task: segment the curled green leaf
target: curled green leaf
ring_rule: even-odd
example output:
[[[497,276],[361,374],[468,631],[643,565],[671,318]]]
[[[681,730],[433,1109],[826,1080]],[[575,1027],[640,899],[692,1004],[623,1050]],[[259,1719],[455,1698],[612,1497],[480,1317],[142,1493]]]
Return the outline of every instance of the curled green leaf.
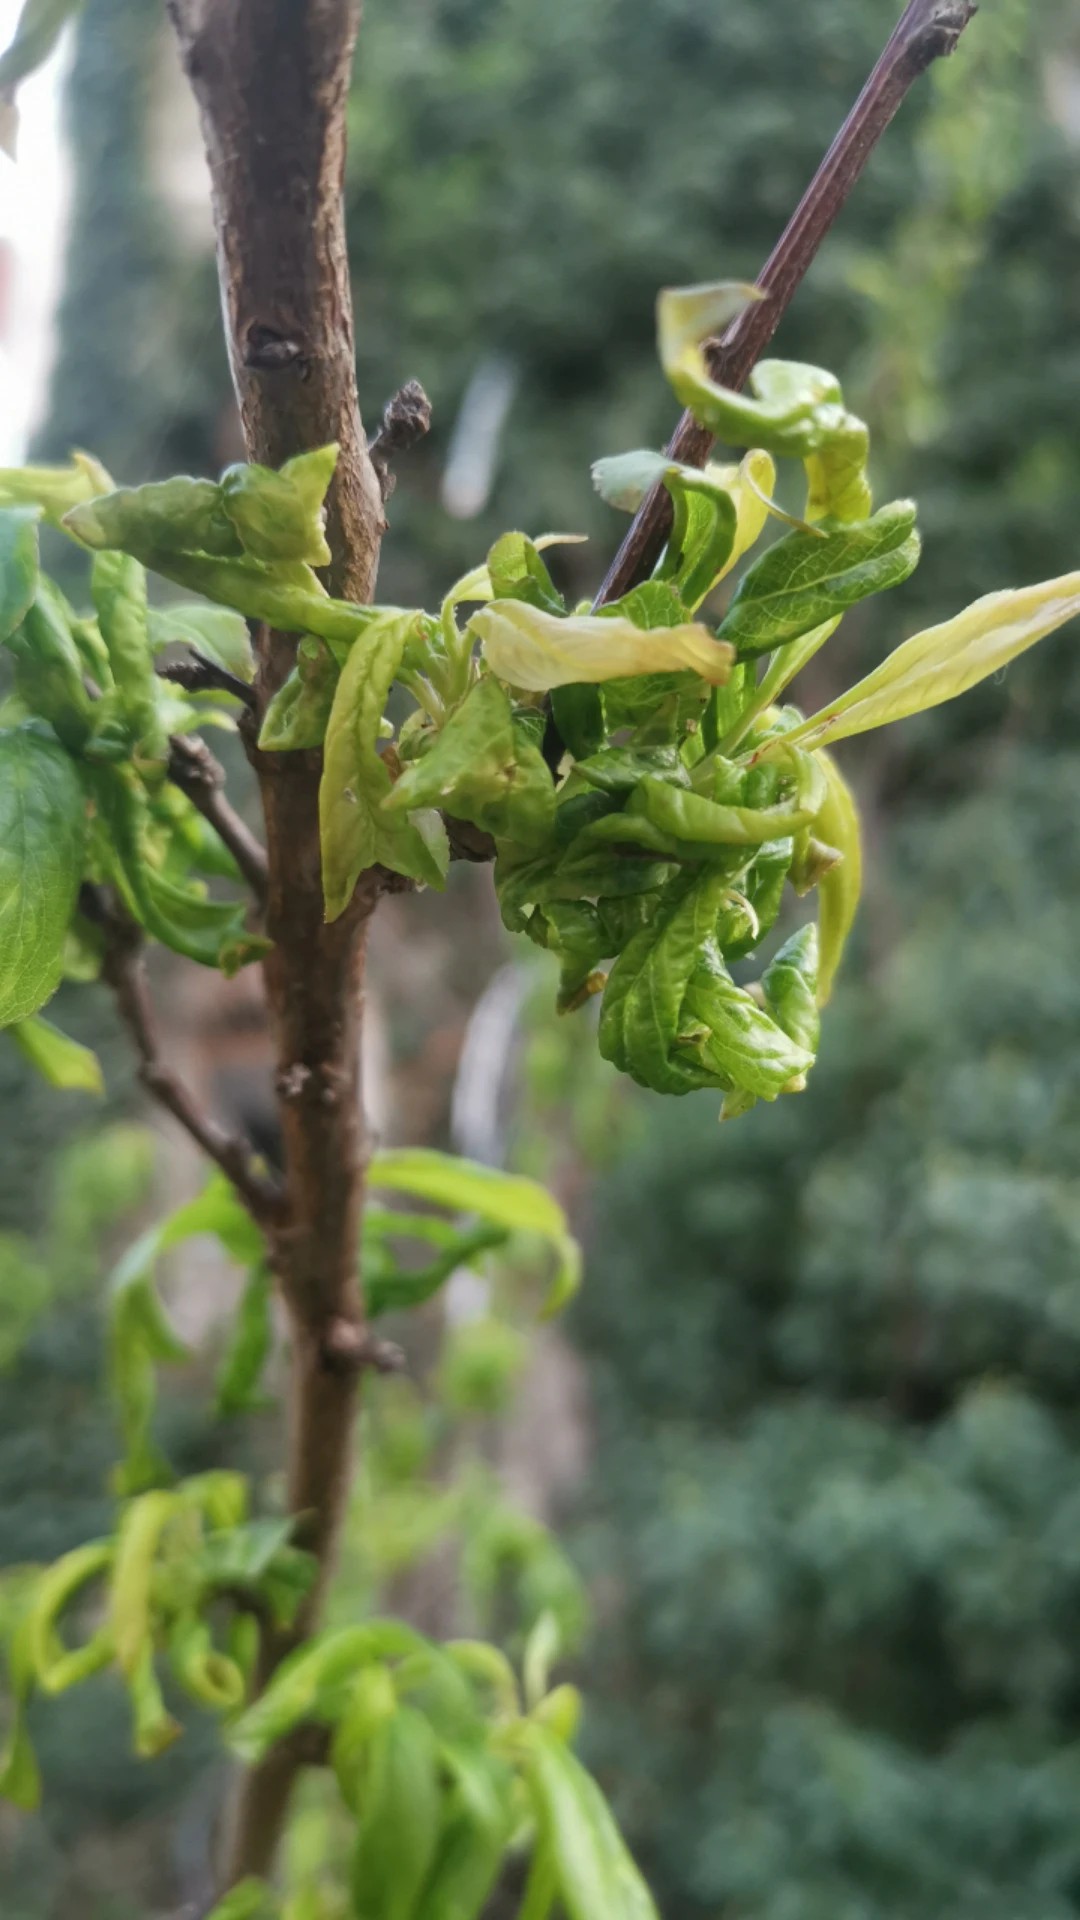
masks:
[[[348,905],[360,874],[377,863],[441,889],[450,857],[444,827],[434,811],[399,820],[383,810],[382,803],[392,789],[391,775],[377,748],[387,698],[415,623],[413,614],[390,614],[374,622],[352,647],[338,682],[328,725],[319,800],[326,919],[336,920]]]
[[[508,696],[496,680],[486,675],[476,683],[436,737],[429,751],[406,768],[383,801],[383,810],[396,812],[419,807],[445,807],[454,817],[466,819],[496,836],[527,846],[544,844],[551,835],[555,813],[555,790],[552,776],[538,748],[515,723]]]
[[[296,665],[271,699],[263,718],[257,743],[262,751],[294,751],[319,748],[324,742],[339,678],[339,669],[325,643],[307,637],[298,645]]]
[[[865,424],[844,410],[841,387],[832,375],[814,366],[778,361],[761,360],[750,375],[748,394],[719,386],[709,372],[704,343],[737,316],[758,290],[730,283],[663,291],[657,301],[658,344],[661,363],[674,392],[695,418],[729,445],[760,446],[775,455],[802,459],[810,483],[806,519],[865,520],[872,502],[866,472],[869,442]]]

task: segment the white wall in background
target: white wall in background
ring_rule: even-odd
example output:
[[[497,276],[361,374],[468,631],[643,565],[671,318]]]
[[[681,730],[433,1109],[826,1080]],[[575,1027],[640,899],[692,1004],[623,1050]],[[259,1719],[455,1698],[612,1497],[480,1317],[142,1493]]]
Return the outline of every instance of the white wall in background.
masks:
[[[68,191],[68,167],[60,136],[62,78],[70,53],[70,34],[48,64],[19,90],[20,125],[17,163],[0,153],[0,300],[0,466],[18,462],[43,411],[54,347],[54,318],[60,283]],[[0,46],[11,40],[20,6],[20,0],[0,0]]]

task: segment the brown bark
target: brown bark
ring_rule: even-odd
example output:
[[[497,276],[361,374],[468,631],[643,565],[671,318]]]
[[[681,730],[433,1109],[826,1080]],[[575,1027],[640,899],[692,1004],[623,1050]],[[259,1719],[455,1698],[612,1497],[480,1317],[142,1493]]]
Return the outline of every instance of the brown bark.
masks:
[[[328,504],[332,591],[360,602],[372,598],[384,518],[380,483],[367,451],[356,398],[352,316],[342,205],[346,99],[360,7],[343,0],[170,0],[183,61],[198,103],[211,174],[223,307],[248,456],[273,467],[299,451],[337,440],[341,456]],[[320,1561],[318,1583],[292,1634],[268,1636],[262,1655],[263,1679],[316,1621],[348,1502],[358,1367],[342,1363],[341,1323],[361,1327],[358,1246],[365,1152],[359,1080],[360,1001],[366,928],[379,888],[375,874],[362,879],[352,906],[333,926],[324,923],[317,804],[320,763],[318,754],[263,755],[251,746],[267,823],[267,931],[275,944],[264,971],[277,1057],[276,1085],[283,1138],[287,1217],[273,1237],[272,1255],[292,1334],[288,1491],[291,1510],[301,1516],[299,1537]],[[270,1871],[299,1758],[287,1747],[244,1778],[235,1812],[227,1880]],[[296,642],[282,633],[260,634],[254,724],[293,663]]]

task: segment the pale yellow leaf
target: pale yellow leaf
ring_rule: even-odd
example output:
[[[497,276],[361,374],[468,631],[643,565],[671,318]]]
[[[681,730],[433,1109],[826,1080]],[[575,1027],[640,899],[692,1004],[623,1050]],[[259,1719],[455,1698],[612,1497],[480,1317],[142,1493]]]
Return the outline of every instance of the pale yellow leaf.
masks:
[[[600,683],[615,678],[688,669],[717,686],[727,681],[734,656],[731,647],[716,641],[703,625],[689,624],[645,631],[624,618],[583,615],[562,619],[518,601],[498,601],[474,615],[469,628],[481,639],[488,666],[504,684],[538,693],[567,684]]]
[[[783,736],[784,742],[814,748],[921,712],[951,699],[1003,668],[1023,651],[1080,613],[1080,571],[1041,584],[985,595],[953,619],[916,635],[897,648],[880,666],[835,701]]]

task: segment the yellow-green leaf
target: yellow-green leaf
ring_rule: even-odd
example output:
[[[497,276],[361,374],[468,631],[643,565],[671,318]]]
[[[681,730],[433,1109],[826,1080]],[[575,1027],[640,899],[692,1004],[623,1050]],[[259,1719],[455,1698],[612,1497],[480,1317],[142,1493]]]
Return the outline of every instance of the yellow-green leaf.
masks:
[[[1080,571],[1039,584],[985,595],[953,619],[916,635],[897,648],[880,666],[835,701],[783,736],[784,743],[815,748],[919,713],[951,699],[995,673],[1023,651],[1080,613]]]
[[[563,619],[517,601],[495,602],[472,616],[470,627],[481,639],[489,667],[506,684],[537,693],[575,683],[597,683],[649,673],[690,670],[714,685],[727,680],[734,654],[730,648],[714,639],[705,627],[694,623],[645,631],[625,619],[580,614]]]
[[[94,1052],[66,1035],[39,1015],[14,1024],[9,1029],[11,1037],[29,1063],[53,1086],[68,1091],[81,1091],[99,1094],[104,1093],[104,1084],[99,1060]]]
[[[824,873],[818,884],[819,914],[818,922],[819,962],[817,994],[819,1008],[826,1005],[857,910],[861,889],[862,867],[860,821],[855,799],[831,755],[822,750],[817,756],[827,779],[827,797],[814,825],[819,837],[842,854],[841,861]]]

